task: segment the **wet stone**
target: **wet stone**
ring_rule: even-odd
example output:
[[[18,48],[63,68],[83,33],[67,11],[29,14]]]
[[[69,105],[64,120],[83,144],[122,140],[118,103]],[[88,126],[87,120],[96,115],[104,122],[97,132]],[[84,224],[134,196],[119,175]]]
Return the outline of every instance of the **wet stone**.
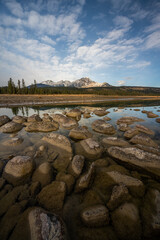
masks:
[[[137,135],[132,138],[131,137],[130,143],[136,144],[140,144],[151,147],[158,148],[158,144],[149,137],[143,134],[139,134]]]
[[[151,112],[147,112],[147,117],[150,118],[156,118],[160,116]]]
[[[0,132],[7,133],[11,133],[20,131],[23,127],[21,124],[13,122],[12,120],[11,122],[9,122],[0,127]]]
[[[123,123],[122,123],[118,125],[118,130],[125,132],[131,129],[128,125],[129,124]]]
[[[156,121],[158,123],[160,123],[160,118],[157,118]]]
[[[12,121],[17,123],[24,124],[22,123],[26,122],[27,118],[22,116],[14,116],[12,119]]]
[[[108,111],[101,109],[98,110],[98,109],[94,111],[94,114],[98,116],[104,116],[109,113]]]
[[[70,194],[73,188],[73,186],[75,182],[75,178],[70,174],[66,174],[62,172],[59,172],[56,177],[56,180],[59,181],[65,182],[66,186],[67,194]]]
[[[160,156],[160,148],[157,148],[143,145],[139,144],[138,144],[136,145],[135,146],[135,147],[150,153],[156,154],[156,155]]]
[[[117,124],[120,124],[125,123],[129,125],[135,123],[133,122],[138,122],[145,121],[143,119],[135,117],[123,117],[117,120]]]
[[[66,113],[66,116],[76,118],[76,120],[80,120],[81,116],[81,112],[80,109],[74,108],[76,109],[71,109],[70,111]]]
[[[30,132],[46,132],[57,131],[59,127],[59,124],[58,123],[54,121],[55,122],[51,121],[53,122],[49,121],[43,121],[41,122],[32,122],[26,126],[25,131]]]
[[[75,177],[75,178],[79,177],[80,173],[81,174],[84,164],[84,156],[80,155],[75,155],[72,160],[68,168],[68,173],[69,173]]]
[[[24,140],[20,137],[15,137],[8,140],[5,140],[3,143],[3,145],[8,146],[15,146],[21,144],[23,141]]]
[[[0,189],[2,189],[5,184],[5,182],[6,182],[4,178],[0,178]]]
[[[139,133],[140,132],[136,129],[135,128],[127,130],[124,134],[124,137],[129,139],[133,137]]]
[[[102,142],[104,145],[108,144],[106,145],[119,146],[124,147],[129,145],[130,144],[126,141],[122,139],[115,137],[106,137],[108,138],[104,138],[103,137]]]
[[[83,118],[90,118],[91,116],[89,112],[85,112],[84,114],[83,112]]]
[[[112,119],[106,116],[102,119],[106,121],[110,121]]]
[[[80,127],[74,128],[70,131],[69,136],[70,138],[78,140],[82,140],[85,139],[90,138],[92,137],[92,133],[90,132],[84,127],[78,126]]]
[[[145,133],[150,135],[154,135],[154,132],[148,128],[142,125],[136,125],[135,128],[140,132]]]
[[[115,134],[115,130],[113,126],[105,121],[100,119],[101,120],[95,120],[92,124],[92,126],[91,124],[93,130],[97,132],[106,134],[111,135]]]
[[[26,121],[31,122],[39,122],[43,120],[38,116],[40,115],[34,114],[26,119],[28,120]]]
[[[0,115],[0,127],[5,124],[9,122],[10,121],[12,120],[6,115],[2,115],[1,117]]]

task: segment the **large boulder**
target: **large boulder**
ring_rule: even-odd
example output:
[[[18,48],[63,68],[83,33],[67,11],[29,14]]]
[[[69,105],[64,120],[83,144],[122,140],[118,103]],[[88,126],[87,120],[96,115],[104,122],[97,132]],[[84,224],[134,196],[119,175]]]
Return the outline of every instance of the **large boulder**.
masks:
[[[132,203],[125,203],[122,205],[111,214],[112,222],[115,230],[119,238],[119,239],[124,240],[129,240],[127,239],[134,240],[140,240],[141,238],[142,233],[142,229],[140,220],[138,208]]]
[[[11,133],[20,131],[23,127],[24,126],[20,124],[12,121],[10,122],[9,122],[0,127],[0,132],[7,133]]]
[[[92,138],[87,138],[89,139],[83,140],[75,144],[75,151],[77,155],[82,155],[86,158],[91,159],[97,159],[101,157],[103,151],[103,147],[96,141]]]
[[[38,168],[37,168],[33,174],[32,178],[32,182],[40,182],[41,186],[42,187],[43,187],[49,184],[49,182],[50,184],[53,178],[53,174],[51,165],[47,162],[43,162],[45,163],[40,164]]]
[[[127,148],[115,147],[110,147],[108,150],[108,152],[111,156],[115,158],[122,164],[130,168],[135,169],[141,172],[146,173],[158,179],[160,179],[160,156],[154,155],[156,154],[149,153],[137,148],[131,147]]]
[[[143,134],[139,134],[131,138],[130,143],[137,144],[139,144],[151,147],[158,148],[158,144],[149,137]]]
[[[14,116],[12,119],[12,121],[17,123],[24,124],[22,123],[26,122],[27,118],[23,116]]]
[[[128,116],[130,117],[123,117],[117,120],[117,124],[119,124],[124,123],[129,125],[134,123],[135,122],[140,122],[145,120],[136,117],[132,117]]]
[[[97,132],[106,134],[110,135],[115,134],[115,130],[113,126],[105,121],[100,119],[101,120],[95,120],[92,124],[92,126],[91,124],[93,130]]]
[[[28,123],[29,122],[39,122],[43,120],[38,116],[40,115],[34,114],[30,116],[27,118]]]
[[[76,178],[79,177],[83,169],[84,163],[84,156],[80,155],[75,155],[72,160],[68,168],[68,173],[69,173]]]
[[[70,110],[70,111],[66,113],[66,116],[76,118],[76,120],[80,120],[81,116],[81,110],[77,108],[73,109]]]
[[[9,122],[10,121],[11,121],[9,117],[7,115],[3,115],[1,116],[0,117],[0,127],[5,124]]]
[[[61,114],[52,114],[52,116],[53,120],[59,123],[62,128],[67,129],[69,130],[78,126],[78,124],[76,120],[65,116]]]
[[[110,112],[103,109],[98,109],[94,111],[94,114],[98,116],[104,116]]]
[[[63,172],[59,172],[56,176],[56,180],[59,181],[65,182],[66,186],[67,194],[70,194],[73,188],[74,182],[75,184],[75,179],[71,174],[67,174]]]
[[[8,161],[8,162],[5,167],[3,172],[3,176],[7,181],[15,186],[23,184],[29,181],[30,178],[32,174],[34,167],[33,159],[31,157],[27,156],[17,156]]]
[[[61,210],[63,206],[64,200],[66,193],[66,184],[64,182],[58,181],[53,181],[52,183],[44,187],[38,195],[38,201],[41,206],[50,211],[52,211],[52,212]]]
[[[70,131],[69,136],[71,138],[77,140],[83,140],[89,138],[93,137],[92,136],[92,134],[93,133],[89,132],[89,130],[84,127],[79,126],[79,127],[74,128]]]
[[[39,122],[32,122],[26,126],[25,131],[30,132],[49,132],[58,130],[59,126],[60,125],[56,122],[54,121],[50,122],[52,121],[41,121]]]
[[[103,205],[93,205],[95,206],[88,207],[82,210],[81,215],[81,219],[84,224],[88,227],[100,227],[109,224],[109,213],[107,208]]]
[[[107,138],[103,138],[102,141],[102,142],[104,146],[107,145],[117,146],[124,147],[129,145],[130,144],[126,141],[122,139],[115,137],[105,137]]]

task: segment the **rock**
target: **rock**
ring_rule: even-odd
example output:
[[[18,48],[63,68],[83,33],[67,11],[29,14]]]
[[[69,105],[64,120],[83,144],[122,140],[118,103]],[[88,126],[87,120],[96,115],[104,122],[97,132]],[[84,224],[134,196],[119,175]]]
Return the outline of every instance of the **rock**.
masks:
[[[47,121],[43,121],[39,122],[32,122],[26,126],[25,131],[30,132],[46,132],[57,131],[59,127],[58,123],[54,121],[55,122],[51,121],[53,122]]]
[[[0,127],[0,132],[7,133],[11,133],[20,131],[23,127],[21,124],[13,122],[12,120],[11,122],[9,122]]]
[[[101,158],[103,159],[99,159],[95,161],[94,160],[94,164],[95,168],[100,168],[107,167],[109,164],[109,162],[107,158]]]
[[[32,197],[35,197],[40,191],[41,190],[41,186],[40,182],[34,182],[30,185],[29,192]]]
[[[0,127],[5,124],[9,122],[10,121],[12,120],[6,115],[2,115],[1,117],[0,115]]]
[[[135,111],[140,111],[140,109],[132,109]]]
[[[24,140],[20,137],[16,137],[12,138],[3,142],[2,144],[6,146],[15,146],[21,144],[23,141]]]
[[[103,109],[99,109],[98,111],[98,109],[94,111],[94,114],[98,116],[104,116],[109,113],[109,112]]]
[[[67,194],[70,194],[73,188],[73,186],[75,182],[75,178],[70,174],[66,174],[62,172],[59,172],[56,177],[56,181],[60,181],[65,182],[66,186]]]
[[[150,153],[156,154],[156,155],[160,156],[160,148],[157,148],[143,145],[139,144],[138,144],[136,145],[135,146],[135,147]]]
[[[140,132],[136,129],[135,128],[127,130],[124,134],[124,137],[129,139],[133,137],[139,133]]]
[[[43,120],[38,116],[40,115],[34,114],[33,115],[28,117],[27,120],[29,122],[40,122]]]
[[[35,171],[33,174],[32,178],[32,182],[40,182],[42,188],[50,183],[51,183],[51,182],[53,178],[53,174],[51,165],[47,162],[45,162],[40,165],[39,166]]]
[[[149,111],[144,110],[140,111],[143,113],[147,113]]]
[[[129,125],[134,123],[135,122],[140,122],[145,120],[135,117],[123,117],[117,120],[117,124],[125,123]]]
[[[0,176],[2,172],[6,163],[5,162],[4,160],[0,159]]]
[[[119,238],[119,239],[124,240],[129,240],[127,239],[134,240],[140,240],[141,238],[142,233],[142,229],[140,221],[139,213],[137,207],[132,203],[124,203],[124,204],[114,211],[111,216],[113,225],[116,232]]]
[[[88,171],[79,177],[76,183],[75,190],[76,193],[86,190],[88,188],[89,188],[90,185],[93,179],[95,171],[94,167],[94,163],[92,163],[89,168]]]
[[[140,144],[151,147],[158,148],[158,144],[155,142],[149,137],[143,134],[139,134],[131,138],[130,143],[136,144]]]
[[[51,117],[52,115],[52,119],[60,124],[65,123],[67,121],[67,117],[62,114],[52,114]]]
[[[160,116],[151,112],[147,112],[147,117],[150,118],[155,118]]]
[[[103,205],[93,205],[95,206],[88,207],[84,209],[81,213],[81,219],[84,224],[88,227],[100,227],[109,224],[109,213],[107,208]]]
[[[90,138],[92,137],[92,133],[87,130],[86,128],[80,126],[75,128],[74,128],[70,131],[69,136],[70,138],[78,140],[82,140],[85,139]]]
[[[82,155],[86,158],[91,159],[97,159],[101,157],[103,150],[102,146],[96,141],[92,138],[87,138],[89,139],[83,140],[75,144],[75,151],[77,155]]]
[[[154,132],[148,128],[142,125],[136,125],[135,128],[140,132],[145,133],[150,135],[154,135]]]
[[[84,114],[83,112],[83,118],[90,118],[91,116],[89,112],[85,112]]]
[[[17,156],[8,161],[8,162],[5,167],[3,172],[3,176],[7,181],[15,186],[23,184],[29,181],[30,178],[33,171],[34,165],[32,158],[28,156]]]
[[[160,118],[157,118],[156,121],[158,123],[160,123]]]
[[[129,145],[130,144],[126,141],[122,139],[115,137],[106,137],[108,138],[104,138],[103,137],[102,142],[104,145],[108,144],[106,145],[119,146],[124,147]]]
[[[107,174],[110,179],[110,181],[112,181],[116,184],[118,184],[122,183],[128,188],[132,195],[136,196],[141,197],[144,195],[145,191],[145,187],[143,183],[143,182],[138,179],[132,177],[124,174],[122,174],[116,171],[112,171],[110,172],[105,173]]]
[[[44,187],[38,195],[38,201],[41,206],[50,211],[52,211],[52,212],[61,210],[63,206],[64,200],[66,193],[66,184],[63,182],[57,181],[53,181],[52,183]]]
[[[102,119],[106,121],[110,121],[112,119],[106,116]]]
[[[158,156],[154,154],[146,152],[140,149],[134,148],[130,148],[110,147],[108,150],[108,152],[111,156],[115,158],[122,164],[123,164],[128,167],[141,172],[144,173],[148,174],[157,179],[160,179],[160,163],[159,165],[160,160],[160,156]]]
[[[68,173],[69,173],[76,178],[79,177],[83,169],[84,163],[84,156],[80,155],[75,155],[72,160],[72,161],[69,166],[68,169]]]
[[[76,120],[69,118],[61,114],[52,114],[52,116],[53,120],[59,123],[62,128],[69,129],[69,130],[78,126],[78,124]]]
[[[45,122],[52,122],[53,118],[52,120],[52,117],[51,117],[47,114],[44,115],[43,113],[43,116],[42,121]]]
[[[2,189],[5,184],[5,182],[6,182],[4,178],[1,177],[0,180],[0,189]]]
[[[0,216],[1,216],[8,211],[9,208],[13,205],[14,205],[18,197],[23,189],[23,186],[20,186],[13,188],[13,190],[7,193],[0,201],[0,206],[4,206],[0,208]]]
[[[51,144],[64,150],[70,153],[72,153],[72,149],[71,144],[68,138],[64,136],[57,133],[51,133],[47,135],[42,138],[42,140],[46,141]]]
[[[123,132],[127,131],[131,129],[128,125],[129,124],[124,123],[120,123],[118,126],[118,130],[123,131]]]
[[[156,189],[149,189],[145,197],[144,202],[142,208],[142,217],[143,223],[144,237],[152,239],[158,239],[158,238],[160,234],[160,191],[159,191]],[[157,238],[154,237],[158,236],[157,237]]]
[[[24,124],[22,123],[26,122],[27,118],[22,116],[14,116],[12,119],[12,121],[17,123]]]
[[[115,134],[115,130],[113,126],[111,124],[107,123],[103,120],[95,120],[92,124],[92,126],[91,124],[93,130],[97,132],[106,134],[110,135]]]
[[[76,118],[76,120],[80,120],[81,116],[81,112],[80,109],[74,108],[76,109],[71,109],[70,111],[66,113],[66,116]]]
[[[123,203],[129,201],[131,198],[131,196],[130,196],[127,188],[125,184],[124,183],[120,183],[120,184],[113,187],[111,197],[107,205],[108,207],[111,211],[118,207]]]
[[[64,154],[64,158],[63,156],[59,156],[55,159],[53,163],[53,167],[59,172],[65,172],[68,167],[68,166],[70,163],[72,159],[72,156],[69,157],[65,156],[66,152]]]

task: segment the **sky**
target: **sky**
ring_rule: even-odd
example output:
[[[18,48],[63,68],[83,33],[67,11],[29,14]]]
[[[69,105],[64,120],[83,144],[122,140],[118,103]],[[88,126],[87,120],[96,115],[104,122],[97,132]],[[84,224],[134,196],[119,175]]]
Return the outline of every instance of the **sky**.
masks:
[[[0,86],[7,85],[10,76],[16,84],[18,80],[24,78],[26,85],[33,83],[35,79],[38,83],[47,80],[59,81],[60,80],[68,80],[72,81],[84,77],[88,77],[93,80],[101,83],[106,82],[112,85],[117,86],[125,85],[128,86],[147,86],[160,87],[160,0],[0,0]]]

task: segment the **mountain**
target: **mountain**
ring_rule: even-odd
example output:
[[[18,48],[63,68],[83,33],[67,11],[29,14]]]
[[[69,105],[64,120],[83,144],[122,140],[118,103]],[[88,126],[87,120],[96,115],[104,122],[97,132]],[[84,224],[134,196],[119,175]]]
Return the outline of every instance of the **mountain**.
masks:
[[[112,86],[107,83],[100,83],[93,81],[89,78],[85,77],[86,78],[83,78],[76,80],[72,82],[67,80],[63,80],[56,82],[55,82],[51,80],[44,81],[41,83],[39,84],[49,85],[47,86],[54,87],[67,87],[84,88],[101,87],[108,87]]]

